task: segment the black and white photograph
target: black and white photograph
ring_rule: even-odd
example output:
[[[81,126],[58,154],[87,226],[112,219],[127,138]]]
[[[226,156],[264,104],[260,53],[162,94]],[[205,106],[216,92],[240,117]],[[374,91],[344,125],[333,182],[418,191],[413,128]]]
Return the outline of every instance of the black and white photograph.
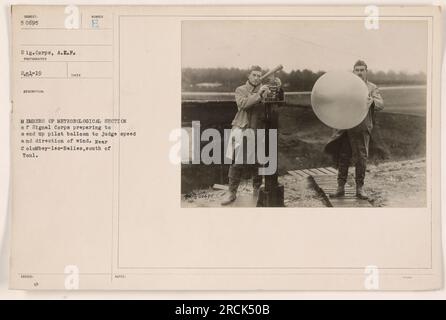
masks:
[[[144,5],[10,5],[10,95],[6,101],[10,150],[10,171],[7,230],[11,239],[2,246],[10,251],[0,266],[9,266],[0,287],[37,295],[54,289],[66,298],[65,292],[108,291],[157,293],[243,296],[251,292],[254,298],[269,293],[283,299],[300,290],[305,298],[313,291],[354,296],[369,292],[437,291],[443,289],[442,203],[444,187],[442,123],[446,118],[441,112],[443,57],[444,8],[437,6],[406,6],[360,5],[350,6],[224,5],[158,6]],[[198,310],[185,303],[171,310],[170,316],[197,315],[203,317],[218,314],[210,304]]]
[[[428,21],[421,19],[382,19],[370,22],[354,18],[318,19],[307,18],[303,20],[199,20],[182,22],[182,97],[181,114],[182,134],[181,207],[427,207],[427,165],[426,160],[428,111]]]

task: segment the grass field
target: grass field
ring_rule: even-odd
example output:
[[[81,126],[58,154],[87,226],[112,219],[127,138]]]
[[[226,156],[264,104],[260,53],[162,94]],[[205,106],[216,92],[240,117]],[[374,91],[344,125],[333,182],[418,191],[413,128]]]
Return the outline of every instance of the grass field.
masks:
[[[400,113],[419,115],[425,115],[426,111],[426,88],[423,86],[400,86],[398,87],[386,87],[380,88],[385,104],[385,112]],[[216,101],[227,100],[234,101],[234,93],[202,93],[196,92],[194,93],[183,93],[183,100],[201,100]],[[311,92],[286,92],[286,101],[287,105],[311,106]]]
[[[315,168],[333,165],[332,160],[322,151],[333,131],[318,120],[311,109],[286,106],[280,110],[279,119],[279,173],[282,174],[291,169]],[[426,124],[425,117],[404,113],[377,113],[373,139],[370,146],[369,162],[376,163],[383,161],[397,161],[425,157],[426,149],[425,143],[426,139]]]

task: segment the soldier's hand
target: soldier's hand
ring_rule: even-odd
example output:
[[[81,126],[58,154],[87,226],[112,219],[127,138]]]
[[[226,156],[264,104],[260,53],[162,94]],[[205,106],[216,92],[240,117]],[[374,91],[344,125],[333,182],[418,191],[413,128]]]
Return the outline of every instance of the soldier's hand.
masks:
[[[269,91],[269,87],[266,85],[262,85],[259,90],[259,92],[261,95],[265,92]]]
[[[259,91],[261,98],[261,99],[265,99],[270,91],[268,86],[266,85],[262,85],[262,86]]]
[[[368,96],[367,99],[367,105],[370,107],[372,104],[374,100],[373,99],[371,96]]]

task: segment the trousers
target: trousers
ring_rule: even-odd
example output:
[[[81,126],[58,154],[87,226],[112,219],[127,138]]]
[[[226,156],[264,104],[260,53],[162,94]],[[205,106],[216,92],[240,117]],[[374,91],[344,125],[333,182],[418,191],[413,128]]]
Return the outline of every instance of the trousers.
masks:
[[[357,187],[363,187],[365,178],[368,154],[370,138],[368,131],[360,131],[347,130],[341,137],[338,164],[338,185],[345,185],[347,179],[349,167],[352,163],[355,167],[355,180]]]

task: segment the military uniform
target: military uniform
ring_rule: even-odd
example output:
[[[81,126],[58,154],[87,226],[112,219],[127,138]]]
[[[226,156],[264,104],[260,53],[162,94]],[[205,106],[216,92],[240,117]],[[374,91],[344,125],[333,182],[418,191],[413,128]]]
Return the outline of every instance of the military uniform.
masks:
[[[338,185],[341,186],[345,185],[347,179],[349,164],[355,164],[355,178],[357,187],[363,187],[366,170],[366,163],[369,152],[369,146],[372,132],[375,121],[375,111],[381,111],[384,107],[383,100],[379,91],[376,85],[366,80],[366,82],[369,92],[369,96],[373,99],[365,118],[360,124],[353,128],[346,130],[336,130],[325,147],[325,152],[332,155],[338,167]]]
[[[239,147],[243,147],[244,153],[243,155],[245,159],[249,159],[252,155],[254,158],[254,164],[238,163],[234,163],[230,165],[228,177],[229,177],[229,191],[235,193],[237,190],[244,171],[247,170],[253,178],[253,186],[255,190],[259,188],[262,183],[262,177],[258,173],[258,164],[254,154],[250,155],[246,152],[247,146],[243,145],[242,136],[248,130],[252,130],[252,132],[256,137],[256,129],[264,127],[263,119],[264,113],[264,108],[261,102],[262,98],[258,91],[261,85],[254,86],[248,81],[243,85],[238,87],[235,92],[235,98],[238,109],[238,111],[232,123],[231,139],[236,140],[235,145]],[[229,147],[227,157],[233,158],[235,150]],[[250,150],[255,152],[255,148],[248,148]]]

